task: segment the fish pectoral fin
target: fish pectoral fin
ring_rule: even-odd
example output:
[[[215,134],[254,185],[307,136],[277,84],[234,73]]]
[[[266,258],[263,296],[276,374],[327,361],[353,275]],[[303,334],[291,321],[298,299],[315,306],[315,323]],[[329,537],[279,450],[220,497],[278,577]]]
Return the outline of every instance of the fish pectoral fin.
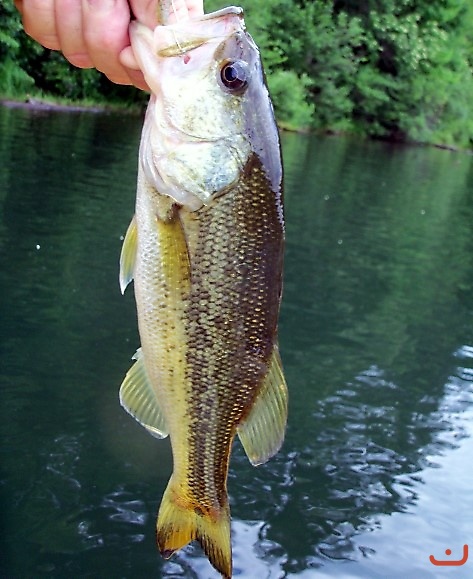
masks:
[[[153,389],[148,377],[144,363],[143,356],[140,347],[133,357],[136,361],[125,376],[120,388],[120,402],[124,409],[140,423],[152,435],[157,438],[164,438],[168,435],[168,431],[163,413],[159,405]]]
[[[157,229],[161,251],[160,256],[160,264],[167,286],[169,293],[169,300],[168,305],[174,304],[178,304],[182,305],[182,301],[189,294],[191,277],[189,253],[185,234],[177,206],[174,203],[168,211],[167,220],[163,220],[160,216],[156,216],[155,224]]]
[[[122,294],[124,293],[126,288],[133,278],[137,248],[137,234],[136,217],[134,216],[131,221],[127,230],[123,243],[120,258],[120,268],[119,281]]]
[[[237,432],[246,453],[251,463],[256,466],[264,463],[280,449],[284,438],[287,419],[288,393],[285,379],[283,373],[282,364],[277,344],[275,345],[271,359],[268,372],[265,378],[261,389],[248,416],[238,427]]]

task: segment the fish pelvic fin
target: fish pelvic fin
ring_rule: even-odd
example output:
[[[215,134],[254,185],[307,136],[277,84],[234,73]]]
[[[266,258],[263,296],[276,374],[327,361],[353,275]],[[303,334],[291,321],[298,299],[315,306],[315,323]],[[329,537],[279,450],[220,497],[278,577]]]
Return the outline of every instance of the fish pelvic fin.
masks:
[[[141,424],[152,435],[157,438],[164,438],[169,434],[163,412],[158,402],[147,374],[141,349],[140,347],[132,358],[137,361],[131,367],[121,385],[120,390],[120,402],[123,408]]]
[[[219,509],[208,509],[198,504],[190,498],[178,493],[171,477],[163,497],[159,511],[157,523],[157,543],[162,556],[167,559],[172,556],[174,552],[183,547],[193,540],[197,540],[201,545],[211,564],[226,579],[230,579],[232,574],[232,562],[230,528],[230,511],[228,503]]]
[[[261,389],[247,417],[237,428],[238,435],[251,464],[255,466],[262,464],[278,452],[284,439],[287,419],[288,395],[286,382],[284,377],[278,345],[275,343],[267,374],[264,379]]]

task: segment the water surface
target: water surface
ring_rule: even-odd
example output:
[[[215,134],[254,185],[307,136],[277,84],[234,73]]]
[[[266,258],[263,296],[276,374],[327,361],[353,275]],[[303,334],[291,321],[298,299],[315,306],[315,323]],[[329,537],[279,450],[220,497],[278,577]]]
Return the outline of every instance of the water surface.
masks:
[[[468,154],[343,139],[283,135],[286,176],[287,243],[284,298],[280,326],[281,349],[290,391],[290,417],[285,447],[267,465],[254,469],[236,442],[229,474],[235,577],[414,577],[473,576],[473,558],[461,567],[436,567],[429,560],[430,553],[445,559],[447,547],[458,560],[465,542],[473,549],[472,492],[473,436],[473,161]],[[119,408],[118,387],[139,344],[132,290],[121,296],[118,285],[118,259],[123,235],[133,212],[140,119],[130,116],[48,112],[0,108],[0,130],[1,398],[0,410],[2,518],[0,573],[6,577],[212,578],[216,576],[198,547],[190,546],[166,563],[156,552],[154,541],[155,515],[172,466],[168,441],[156,441]]]

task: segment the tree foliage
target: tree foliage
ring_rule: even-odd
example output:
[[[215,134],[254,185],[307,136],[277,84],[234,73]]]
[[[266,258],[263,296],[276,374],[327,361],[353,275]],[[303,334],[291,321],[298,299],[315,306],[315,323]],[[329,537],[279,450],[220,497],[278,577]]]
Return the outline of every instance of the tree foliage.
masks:
[[[0,95],[7,96],[45,94],[72,100],[115,101],[144,101],[143,96],[133,88],[114,85],[95,69],[76,69],[58,52],[43,48],[24,33],[19,15],[10,0],[0,0]]]
[[[375,137],[468,146],[473,146],[473,3],[468,0],[271,0],[243,0],[247,26],[260,47],[278,118],[284,125],[332,131],[353,131]],[[0,0],[0,92],[18,94],[36,90],[73,99],[118,100],[129,102],[143,101],[143,96],[135,89],[115,86],[95,70],[78,70],[69,65],[60,54],[41,48],[23,33],[18,15],[9,0]],[[221,0],[206,0],[207,12],[229,4]]]

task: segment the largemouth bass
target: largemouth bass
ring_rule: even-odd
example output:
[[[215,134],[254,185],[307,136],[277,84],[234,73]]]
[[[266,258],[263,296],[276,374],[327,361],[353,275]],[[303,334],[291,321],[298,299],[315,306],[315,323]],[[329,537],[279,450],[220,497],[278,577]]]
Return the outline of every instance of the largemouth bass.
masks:
[[[163,496],[157,519],[157,544],[164,558],[193,540],[199,540],[212,565],[225,577],[231,577],[232,569],[227,476],[232,442],[237,433],[252,464],[262,464],[280,449],[284,436],[287,413],[287,390],[278,349],[277,326],[281,294],[284,233],[281,161],[279,139],[258,50],[245,28],[242,9],[232,7],[195,19],[149,29],[135,22],[130,29],[132,47],[152,93],[145,119],[140,146],[136,210],[123,244],[119,279],[122,292],[133,278],[141,346],[120,388],[120,400],[125,409],[156,438],[170,437],[173,456],[173,472]]]

